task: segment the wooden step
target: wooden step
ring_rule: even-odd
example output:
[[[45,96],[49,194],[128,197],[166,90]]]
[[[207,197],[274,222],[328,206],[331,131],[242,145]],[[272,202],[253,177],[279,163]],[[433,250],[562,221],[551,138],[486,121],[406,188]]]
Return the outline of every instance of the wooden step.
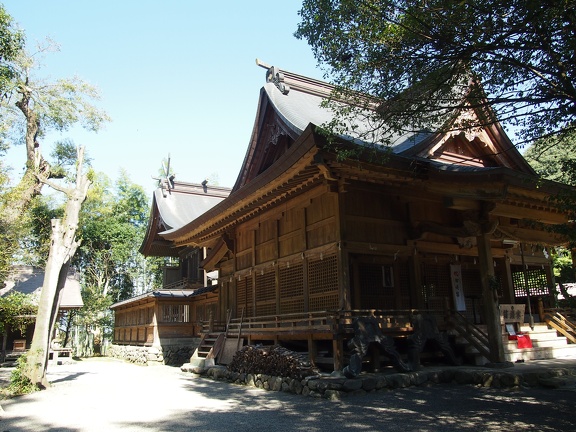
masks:
[[[207,335],[202,339],[201,343],[193,354],[192,358],[206,358],[210,352],[213,348],[215,344],[218,339],[219,333],[212,333]]]

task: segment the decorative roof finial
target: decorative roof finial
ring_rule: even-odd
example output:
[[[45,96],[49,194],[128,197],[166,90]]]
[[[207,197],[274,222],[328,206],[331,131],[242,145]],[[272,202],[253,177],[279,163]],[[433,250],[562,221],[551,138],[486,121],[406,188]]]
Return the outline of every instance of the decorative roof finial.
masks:
[[[281,93],[285,95],[289,93],[290,89],[289,85],[284,83],[284,76],[277,67],[272,66],[268,70],[266,74],[266,81],[274,83]]]

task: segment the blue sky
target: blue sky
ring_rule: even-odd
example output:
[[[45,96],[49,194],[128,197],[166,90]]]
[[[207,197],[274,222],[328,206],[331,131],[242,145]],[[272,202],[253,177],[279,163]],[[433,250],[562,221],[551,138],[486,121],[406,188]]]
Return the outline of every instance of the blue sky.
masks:
[[[260,87],[265,83],[265,70],[257,66],[254,59],[320,80],[322,75],[308,45],[292,36],[299,21],[297,13],[302,3],[298,1],[273,2],[256,0],[211,2],[188,0],[104,0],[94,1],[68,0],[0,0],[8,12],[25,32],[29,49],[48,36],[60,44],[60,52],[46,55],[42,72],[55,79],[78,76],[99,88],[102,98],[99,104],[113,119],[97,134],[76,130],[59,136],[51,135],[41,143],[45,157],[49,154],[51,141],[70,137],[76,144],[85,145],[96,170],[104,172],[115,181],[123,167],[132,180],[151,192],[155,184],[151,177],[157,176],[162,160],[168,156],[179,180],[199,183],[206,177],[216,179],[221,186],[233,186],[245,154],[254,123]],[[24,147],[14,147],[7,158],[17,174],[24,161]]]

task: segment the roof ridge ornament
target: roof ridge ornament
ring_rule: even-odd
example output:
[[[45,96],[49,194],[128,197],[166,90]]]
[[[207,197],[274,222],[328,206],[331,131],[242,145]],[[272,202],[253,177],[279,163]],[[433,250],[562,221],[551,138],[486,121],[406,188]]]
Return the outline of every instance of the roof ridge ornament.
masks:
[[[266,77],[266,82],[270,82],[274,84],[279,89],[282,94],[287,95],[290,90],[290,86],[284,83],[284,74],[276,67],[272,66],[267,70]]]

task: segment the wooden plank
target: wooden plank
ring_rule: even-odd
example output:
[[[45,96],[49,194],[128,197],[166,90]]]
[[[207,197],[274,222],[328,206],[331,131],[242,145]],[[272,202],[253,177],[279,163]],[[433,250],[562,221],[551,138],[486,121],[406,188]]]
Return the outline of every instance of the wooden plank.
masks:
[[[232,338],[228,337],[230,338],[226,338],[225,342],[221,351],[218,356],[217,361],[218,364],[227,365],[232,361],[234,354],[238,351],[238,347],[243,345],[243,340],[241,341],[237,338]]]
[[[217,358],[217,357],[225,344],[226,336],[222,333],[220,333],[217,338],[213,346],[210,350],[206,357],[208,359],[213,359]]]

